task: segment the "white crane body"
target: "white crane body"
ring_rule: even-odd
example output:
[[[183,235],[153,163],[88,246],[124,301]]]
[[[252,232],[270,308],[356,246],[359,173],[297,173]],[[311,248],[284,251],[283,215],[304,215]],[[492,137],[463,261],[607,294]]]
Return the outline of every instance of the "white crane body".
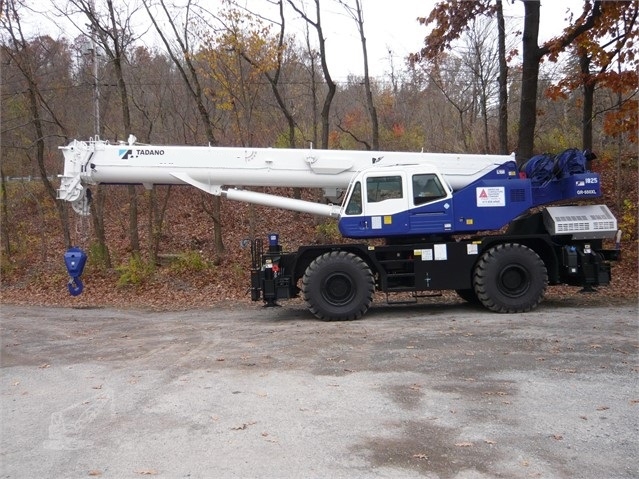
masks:
[[[535,207],[601,197],[600,176],[585,169],[585,154],[559,155],[550,161],[529,161],[521,172],[512,155],[488,155],[261,148],[244,148],[141,145],[132,136],[127,143],[111,144],[103,140],[75,141],[62,148],[65,163],[57,198],[71,202],[78,213],[88,215],[88,184],[190,185],[206,192],[234,200],[337,218],[341,234],[351,238],[384,238],[385,246],[372,246],[366,243],[301,246],[296,252],[283,252],[276,236],[271,234],[267,251],[260,240],[252,240],[251,298],[272,307],[277,301],[303,295],[311,312],[318,318],[332,320],[357,319],[370,308],[375,290],[387,293],[425,293],[454,289],[463,298],[497,312],[524,312],[537,307],[549,284],[570,284],[589,290],[610,283],[610,262],[619,258],[619,249],[605,250],[602,241],[618,236],[616,219],[605,205],[559,206],[539,209]],[[326,197],[335,201],[345,191],[340,205],[311,202],[244,189],[248,187],[279,187],[324,188]],[[73,295],[82,292],[80,277],[86,256],[72,247],[64,257],[73,281],[68,288]]]

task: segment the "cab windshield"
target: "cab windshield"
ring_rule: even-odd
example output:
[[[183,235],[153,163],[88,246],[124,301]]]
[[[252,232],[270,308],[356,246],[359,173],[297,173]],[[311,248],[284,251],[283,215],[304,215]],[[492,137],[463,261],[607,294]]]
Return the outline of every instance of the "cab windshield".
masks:
[[[362,214],[362,192],[361,183],[358,181],[353,185],[350,197],[347,194],[347,199],[348,203],[344,211],[346,215],[358,215]]]

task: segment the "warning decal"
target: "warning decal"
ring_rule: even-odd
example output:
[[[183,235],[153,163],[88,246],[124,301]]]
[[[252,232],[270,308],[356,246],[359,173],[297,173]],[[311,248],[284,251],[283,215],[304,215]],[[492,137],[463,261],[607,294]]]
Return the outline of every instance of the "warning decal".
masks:
[[[476,198],[478,207],[501,207],[505,206],[505,187],[476,187]]]

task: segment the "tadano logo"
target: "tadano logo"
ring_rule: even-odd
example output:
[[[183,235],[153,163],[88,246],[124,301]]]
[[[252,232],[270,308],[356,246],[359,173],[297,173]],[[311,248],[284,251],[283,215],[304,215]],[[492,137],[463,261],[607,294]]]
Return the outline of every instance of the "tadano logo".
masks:
[[[119,157],[124,160],[125,160],[129,159],[133,157],[133,150],[129,149],[120,149],[118,152]],[[137,156],[138,155],[134,156],[137,157]]]
[[[123,160],[133,159],[137,158],[141,156],[147,156],[164,155],[164,150],[160,149],[122,149],[118,150],[119,157]]]

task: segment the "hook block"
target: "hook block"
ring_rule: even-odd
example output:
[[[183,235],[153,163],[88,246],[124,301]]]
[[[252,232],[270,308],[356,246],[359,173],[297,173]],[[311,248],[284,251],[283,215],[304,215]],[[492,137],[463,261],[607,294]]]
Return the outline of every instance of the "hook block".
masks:
[[[87,257],[86,253],[81,249],[77,247],[70,247],[64,254],[64,258],[65,264],[69,274],[73,278],[78,278],[82,274],[84,267],[86,263]]]

